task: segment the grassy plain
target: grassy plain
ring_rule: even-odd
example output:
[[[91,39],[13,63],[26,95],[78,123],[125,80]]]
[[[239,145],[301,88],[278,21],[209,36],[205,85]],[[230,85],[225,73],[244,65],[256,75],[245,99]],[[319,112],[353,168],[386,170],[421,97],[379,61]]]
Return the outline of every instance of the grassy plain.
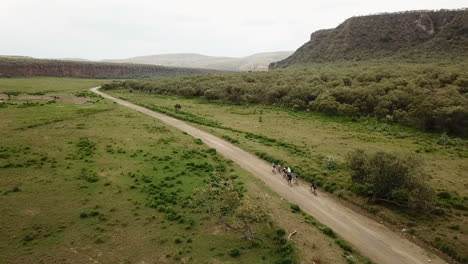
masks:
[[[302,172],[303,178],[319,182],[320,188],[335,193],[344,200],[363,208],[379,220],[384,221],[411,239],[418,237],[421,243],[432,246],[463,261],[468,251],[468,223],[467,218],[468,188],[468,140],[460,138],[451,138],[441,134],[421,132],[412,128],[378,122],[372,119],[363,119],[356,121],[347,118],[326,116],[317,112],[295,111],[285,108],[257,105],[237,105],[208,102],[198,99],[190,99],[172,96],[151,95],[134,91],[130,94],[127,90],[107,91],[113,95],[177,116],[182,119],[194,121],[200,127],[226,139],[253,153],[257,153],[267,159],[277,159]],[[368,204],[365,199],[353,193],[349,172],[343,162],[347,152],[357,148],[373,151],[408,152],[420,157],[425,161],[426,168],[431,177],[431,184],[438,192],[437,202],[442,211],[441,216],[428,213],[414,213],[396,208],[389,205]],[[173,110],[175,104],[180,104],[182,112],[178,114]]]
[[[317,263],[346,263],[353,254],[354,264],[367,262],[344,247],[333,242],[337,240],[309,224],[317,224],[302,214],[291,212],[290,205],[266,189],[263,185],[233,163],[222,158],[197,140],[152,118],[137,113],[97,97],[90,97],[89,102],[82,104],[67,103],[59,100],[35,103],[18,99],[14,95],[10,100],[4,100],[0,109],[0,215],[0,257],[3,263],[84,263],[90,262],[115,263],[287,263],[301,262],[309,263],[313,260]],[[242,233],[229,229],[215,216],[191,204],[200,190],[209,188],[215,175],[232,180],[248,199],[267,211],[267,221],[253,224],[258,240],[247,240]],[[0,79],[0,93],[11,92],[29,93],[74,94],[89,96],[86,89],[101,84],[100,80],[45,78]],[[293,242],[283,239],[293,230],[299,230]]]

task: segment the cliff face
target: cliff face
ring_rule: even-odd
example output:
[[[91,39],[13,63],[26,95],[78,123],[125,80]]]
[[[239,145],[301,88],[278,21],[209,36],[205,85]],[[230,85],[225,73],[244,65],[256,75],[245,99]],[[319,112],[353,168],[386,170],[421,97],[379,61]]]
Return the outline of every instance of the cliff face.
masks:
[[[150,65],[125,64],[105,63],[80,62],[53,60],[46,60],[27,58],[0,57],[0,77],[19,77],[42,76],[67,77],[92,78],[124,78],[147,77],[172,76],[178,75],[207,73],[212,71],[207,70],[188,68],[183,68],[169,67]]]
[[[399,55],[411,56],[416,54],[429,56],[449,53],[468,55],[468,10],[444,10],[442,11],[419,11],[399,13],[374,15],[350,18],[334,29],[322,30],[312,33],[310,40],[301,47],[291,56],[281,61],[270,64],[270,69],[286,67],[296,64],[302,64],[340,60],[356,60],[378,58]]]

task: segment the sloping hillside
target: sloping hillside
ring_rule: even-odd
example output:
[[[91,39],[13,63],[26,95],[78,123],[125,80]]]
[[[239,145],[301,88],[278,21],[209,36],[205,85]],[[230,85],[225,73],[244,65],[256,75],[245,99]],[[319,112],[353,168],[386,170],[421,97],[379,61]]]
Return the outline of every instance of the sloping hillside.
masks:
[[[95,78],[134,78],[149,77],[172,76],[192,74],[200,74],[214,72],[214,70],[187,68],[182,68],[159,66],[152,65],[130,64],[103,63],[93,62],[85,62],[58,60],[52,60],[36,59],[28,57],[16,57],[0,56],[0,77],[18,77],[41,76],[66,77]]]
[[[294,52],[291,51],[281,51],[277,52],[271,52],[252,54],[254,55],[239,58],[233,57],[222,57],[208,56],[199,54],[191,53],[165,54],[134,57],[135,58],[108,60],[102,60],[105,62],[132,63],[147,64],[180,67],[199,68],[223,70],[228,71],[258,71],[267,70],[270,63],[276,61],[281,60],[289,56]]]
[[[468,52],[468,9],[461,10],[419,11],[373,15],[349,18],[336,28],[317,31],[311,34],[310,40],[301,47],[291,56],[283,60],[270,64],[269,69],[282,68],[297,64],[302,64],[340,60],[357,60],[399,56],[405,58],[421,58],[446,56],[453,57],[466,56]]]

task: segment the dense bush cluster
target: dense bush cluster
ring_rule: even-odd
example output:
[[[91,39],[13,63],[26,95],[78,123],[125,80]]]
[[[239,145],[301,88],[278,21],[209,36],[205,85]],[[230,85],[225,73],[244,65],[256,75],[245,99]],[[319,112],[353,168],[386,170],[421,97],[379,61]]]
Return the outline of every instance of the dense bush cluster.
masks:
[[[121,87],[148,93],[169,94],[191,97],[201,97],[206,99],[238,104],[255,103],[290,107],[299,110],[315,110],[331,115],[344,115],[353,118],[369,116],[388,122],[397,122],[427,130],[432,130],[468,136],[468,81],[467,64],[463,62],[454,64],[448,63],[415,64],[391,62],[386,63],[374,62],[350,62],[342,63],[313,65],[310,67],[266,72],[198,75],[172,78],[162,78],[143,81],[129,81],[104,85],[105,90]]]
[[[421,160],[405,154],[398,155],[384,152],[380,152],[369,154],[362,150],[356,150],[348,154],[347,159],[351,174],[352,180],[356,185],[356,190],[364,195],[368,195],[372,201],[381,201],[393,203],[399,206],[405,206],[418,209],[429,209],[433,207],[435,199],[435,192],[428,184],[428,180],[423,168]]]

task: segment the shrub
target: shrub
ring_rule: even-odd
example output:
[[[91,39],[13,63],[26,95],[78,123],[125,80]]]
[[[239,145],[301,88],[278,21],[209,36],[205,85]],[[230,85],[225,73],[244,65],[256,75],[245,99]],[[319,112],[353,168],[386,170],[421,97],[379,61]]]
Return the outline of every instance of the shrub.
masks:
[[[294,204],[293,204],[289,207],[291,208],[291,212],[296,213],[300,213],[301,211],[300,207],[298,205]]]
[[[441,199],[451,199],[451,196],[449,192],[445,191],[440,191],[442,192],[437,193],[437,197]]]
[[[25,243],[30,242],[35,239],[35,235],[33,233],[29,233],[25,235],[23,239],[23,240]]]
[[[345,251],[348,252],[352,253],[354,251],[351,245],[347,242],[341,239],[337,238],[335,239],[335,243]]]
[[[284,229],[277,229],[276,231],[276,235],[279,237],[285,236],[286,232]]]
[[[222,138],[229,142],[235,144],[240,142],[236,139],[234,139],[227,135],[223,135]]]
[[[105,239],[103,237],[100,236],[96,237],[96,238],[94,242],[97,244],[101,244],[105,242]]]
[[[228,251],[230,252],[228,252],[231,257],[239,257],[240,255],[241,254],[239,249],[235,248],[232,249]]]
[[[336,238],[336,235],[332,229],[328,227],[325,227],[321,228],[322,233],[323,233],[328,236],[334,238]]]
[[[413,156],[406,154],[394,154],[383,152],[377,152],[373,154],[366,153],[362,150],[355,150],[348,154],[347,159],[348,165],[351,170],[352,181],[360,184],[365,187],[371,201],[380,201],[387,202],[404,207],[409,207],[415,209],[433,209],[435,193],[428,183],[428,177],[424,170],[423,164],[421,160]]]

